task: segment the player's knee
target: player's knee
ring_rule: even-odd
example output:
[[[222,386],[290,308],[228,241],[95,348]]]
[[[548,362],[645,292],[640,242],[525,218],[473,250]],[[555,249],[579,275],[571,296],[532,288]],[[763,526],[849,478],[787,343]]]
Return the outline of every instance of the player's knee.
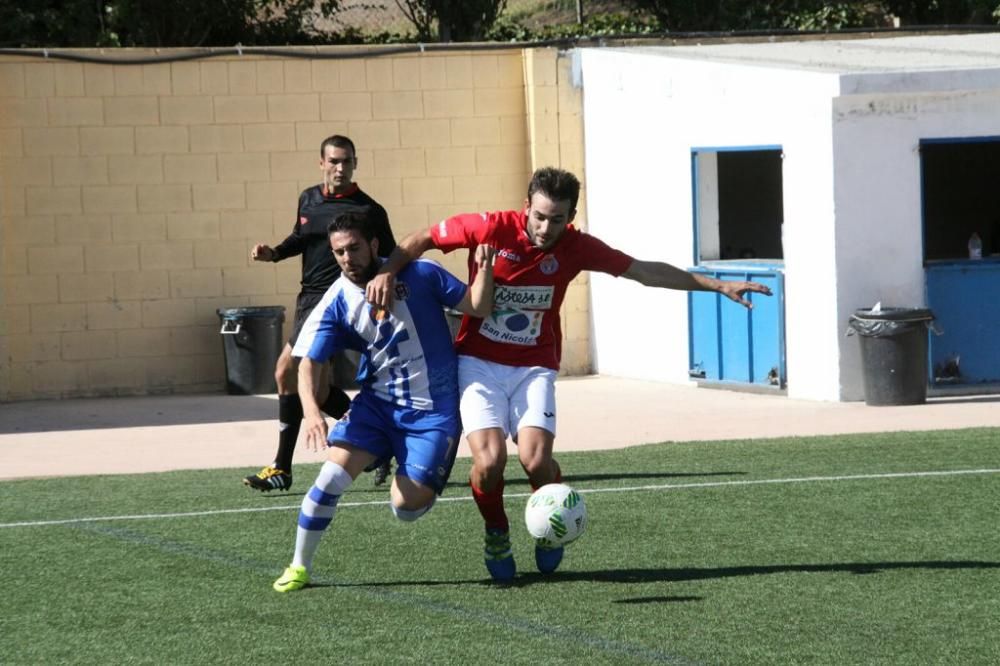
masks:
[[[532,482],[541,484],[553,482],[558,468],[552,459],[546,456],[535,456],[521,461],[524,470]]]
[[[431,497],[431,499],[423,505],[411,508],[406,504],[402,506],[398,506],[394,503],[391,505],[392,511],[396,518],[403,522],[414,522],[429,511],[433,507],[436,497]]]
[[[481,451],[474,457],[473,466],[477,473],[491,478],[503,473],[506,463],[506,449],[487,449]]]

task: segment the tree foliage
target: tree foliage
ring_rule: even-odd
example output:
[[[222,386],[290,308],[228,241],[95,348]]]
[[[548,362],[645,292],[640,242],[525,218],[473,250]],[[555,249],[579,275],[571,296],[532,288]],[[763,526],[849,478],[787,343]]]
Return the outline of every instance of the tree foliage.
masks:
[[[687,0],[627,0],[628,5],[638,12],[654,17],[666,30],[682,32],[707,31],[735,31],[789,29],[823,30],[885,26],[891,24],[894,17],[903,25],[980,24],[996,23],[1000,13],[1000,2],[996,0],[842,0],[832,2],[828,0],[706,0],[702,2]]]
[[[312,43],[320,36],[314,25],[317,19],[330,17],[340,9],[340,0],[0,0],[0,44],[7,46],[38,47],[136,46],[149,47],[190,46],[222,46],[261,44]]]
[[[1000,22],[1000,0],[625,0],[629,13],[587,15],[586,23],[528,28],[504,13],[508,0],[394,0],[417,34],[363,34],[353,29],[334,33],[319,23],[341,11],[344,0],[0,0],[0,47],[68,47],[129,46],[142,47],[268,45],[335,43],[375,43],[413,41],[441,41],[522,40],[665,32],[784,30],[830,30],[887,26],[897,19],[902,26],[929,25],[995,24]],[[375,8],[388,0],[369,0]]]
[[[482,41],[506,7],[506,0],[395,0],[397,5],[416,30],[418,39],[428,40],[433,37],[435,25],[437,28],[437,39],[442,42],[463,41]]]

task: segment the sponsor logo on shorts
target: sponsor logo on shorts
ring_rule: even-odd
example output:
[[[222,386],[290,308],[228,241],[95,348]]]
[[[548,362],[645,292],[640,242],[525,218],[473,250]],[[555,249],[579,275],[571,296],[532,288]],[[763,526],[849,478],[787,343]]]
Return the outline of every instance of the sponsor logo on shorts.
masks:
[[[553,412],[543,412],[544,416],[547,418],[553,418],[555,415],[555,413]]]

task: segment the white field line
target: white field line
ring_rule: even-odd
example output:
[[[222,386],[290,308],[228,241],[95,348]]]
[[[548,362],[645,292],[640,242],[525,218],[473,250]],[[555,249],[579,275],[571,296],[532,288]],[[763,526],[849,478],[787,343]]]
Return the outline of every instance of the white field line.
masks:
[[[647,485],[610,488],[576,489],[582,494],[683,490],[690,489],[765,485],[874,480],[996,474],[1000,473],[1000,469],[984,468],[979,469],[909,472],[802,477],[770,479]],[[33,527],[55,526],[97,522],[168,519],[292,510],[299,508],[299,504],[289,505],[167,513],[89,517],[55,520],[0,523],[0,528]],[[387,500],[360,502],[341,502],[337,508],[389,505]],[[439,502],[449,502],[472,501],[471,496],[437,498]],[[530,492],[504,494],[508,498],[529,497]]]

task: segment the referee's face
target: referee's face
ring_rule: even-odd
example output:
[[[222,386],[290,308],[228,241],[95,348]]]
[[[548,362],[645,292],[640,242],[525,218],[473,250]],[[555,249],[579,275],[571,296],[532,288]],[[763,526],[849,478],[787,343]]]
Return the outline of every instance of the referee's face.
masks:
[[[324,154],[320,164],[320,167],[324,177],[324,183],[328,192],[334,194],[342,194],[347,191],[353,181],[353,174],[357,164],[357,160],[350,149],[331,145],[327,145],[324,150]]]
[[[334,256],[344,275],[353,283],[359,286],[364,286],[372,276],[375,268],[375,260],[377,249],[377,239],[368,242],[358,230],[334,231],[330,237],[330,243]]]

